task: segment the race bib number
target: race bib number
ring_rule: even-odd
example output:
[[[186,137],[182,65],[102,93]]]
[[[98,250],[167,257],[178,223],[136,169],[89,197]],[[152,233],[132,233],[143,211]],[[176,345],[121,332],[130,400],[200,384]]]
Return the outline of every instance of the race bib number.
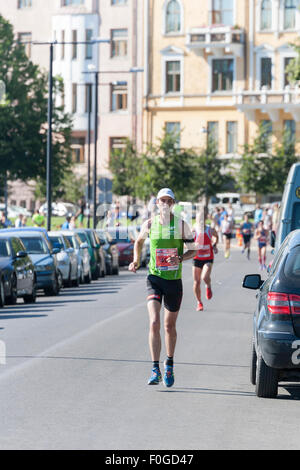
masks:
[[[198,252],[198,256],[205,258],[206,257],[210,257],[210,245],[203,245],[201,246],[200,244]]]
[[[164,248],[160,249],[156,249],[156,267],[158,270],[165,271],[169,271],[178,270],[178,266],[176,265],[172,265],[167,262],[167,258],[171,256],[177,256],[178,252],[177,248]]]

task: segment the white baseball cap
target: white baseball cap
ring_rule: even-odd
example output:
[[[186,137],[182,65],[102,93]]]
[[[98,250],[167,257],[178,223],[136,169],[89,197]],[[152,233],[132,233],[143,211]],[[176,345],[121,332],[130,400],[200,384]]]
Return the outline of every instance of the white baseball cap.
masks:
[[[171,198],[175,201],[175,196],[172,190],[168,188],[164,188],[160,190],[157,195],[157,199],[159,199],[165,196],[167,196]]]

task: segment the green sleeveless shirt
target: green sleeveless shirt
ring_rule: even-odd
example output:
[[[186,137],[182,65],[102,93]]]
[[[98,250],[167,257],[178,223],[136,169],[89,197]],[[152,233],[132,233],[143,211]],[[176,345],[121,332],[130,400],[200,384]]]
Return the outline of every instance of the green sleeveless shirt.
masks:
[[[179,266],[171,266],[166,262],[166,258],[171,255],[183,255],[183,245],[182,234],[180,231],[180,224],[182,224],[182,220],[174,216],[168,225],[161,225],[159,219],[159,215],[153,219],[149,233],[150,243],[150,254],[149,273],[168,280],[176,280],[181,279],[182,273],[182,265],[180,262]]]

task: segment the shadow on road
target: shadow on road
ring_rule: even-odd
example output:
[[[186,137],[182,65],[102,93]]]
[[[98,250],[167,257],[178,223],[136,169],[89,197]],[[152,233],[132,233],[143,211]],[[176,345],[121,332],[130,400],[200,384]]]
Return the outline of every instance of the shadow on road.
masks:
[[[279,393],[277,399],[286,400],[300,400],[300,387],[299,383],[298,385],[288,384],[290,385],[279,385],[279,388],[283,388],[291,395],[281,395]]]
[[[173,387],[170,389],[160,390],[156,390],[159,392],[162,393],[178,393],[201,394],[213,395],[232,396],[243,396],[247,397],[252,396],[250,397],[255,396],[254,392],[243,391],[237,390],[230,390],[203,388],[197,388],[177,387]]]

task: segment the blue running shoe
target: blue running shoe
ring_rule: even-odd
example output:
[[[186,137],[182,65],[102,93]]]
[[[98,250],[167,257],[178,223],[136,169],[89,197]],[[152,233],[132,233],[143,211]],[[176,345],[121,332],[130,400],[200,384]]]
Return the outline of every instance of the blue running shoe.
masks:
[[[163,378],[164,385],[168,388],[173,386],[175,378],[174,379],[174,375],[173,366],[171,366],[165,365],[165,372]]]
[[[157,367],[155,368],[153,368],[152,371],[150,378],[148,382],[148,385],[157,385],[161,382],[162,378],[162,376],[159,368]]]

